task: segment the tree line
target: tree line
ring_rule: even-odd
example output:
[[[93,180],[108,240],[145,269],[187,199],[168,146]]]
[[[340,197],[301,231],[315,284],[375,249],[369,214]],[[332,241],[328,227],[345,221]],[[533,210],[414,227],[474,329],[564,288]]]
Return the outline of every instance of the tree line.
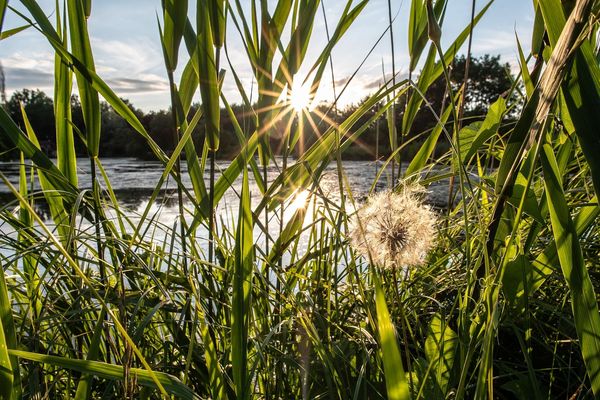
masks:
[[[508,64],[500,62],[500,56],[485,56],[470,59],[468,89],[465,100],[464,118],[470,122],[482,119],[491,103],[508,92],[513,81]],[[55,154],[55,119],[52,99],[39,89],[25,89],[15,92],[3,106],[18,125],[24,127],[21,109],[22,105],[44,151],[51,156]],[[154,158],[144,139],[106,103],[101,104],[101,132],[100,155],[104,157],[134,157],[142,159]],[[316,141],[321,133],[332,123],[341,123],[365,102],[366,98],[339,110],[324,102],[309,114],[314,123],[304,122],[299,144],[294,151],[296,155]],[[375,156],[385,157],[390,154],[388,124],[384,116],[368,127],[358,142],[354,143],[344,154],[345,159],[360,159],[373,160]],[[173,150],[177,139],[173,129],[171,110],[143,112],[128,101],[124,100],[159,146],[167,153]],[[239,152],[240,142],[234,130],[234,126],[226,110],[221,109],[221,144],[217,157],[222,158],[231,158]],[[436,126],[436,120],[428,107],[423,106],[418,112],[411,132],[403,134],[405,141]],[[439,112],[447,101],[446,83],[442,77],[432,84],[425,94],[430,107]],[[254,131],[254,116],[247,106],[233,104],[232,109],[240,125],[247,135]],[[287,128],[298,129],[297,122],[291,125],[287,122],[282,121],[274,126],[271,142],[273,151],[279,153],[282,147],[282,138]],[[453,64],[450,75],[453,88],[457,89],[463,84],[466,58],[460,55]],[[84,126],[81,105],[77,96],[71,96],[72,122],[75,131],[83,132]],[[0,139],[0,159],[14,159],[19,156],[12,144],[4,142]],[[407,99],[404,95],[399,97],[395,110],[396,126],[400,125]],[[192,134],[196,148],[201,151],[205,139],[201,122]],[[424,138],[411,143],[402,152],[404,159],[411,158],[419,148]],[[374,105],[359,121],[357,126],[364,124],[377,112],[380,105]],[[76,139],[76,152],[84,156],[86,150],[82,141]],[[449,144],[443,138],[438,145],[437,153],[447,151]],[[194,114],[199,105],[194,103],[190,115]]]

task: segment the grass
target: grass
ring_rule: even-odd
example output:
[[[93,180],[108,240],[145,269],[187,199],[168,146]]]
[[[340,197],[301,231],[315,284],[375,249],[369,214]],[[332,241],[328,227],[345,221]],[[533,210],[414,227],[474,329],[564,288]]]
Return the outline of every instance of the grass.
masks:
[[[438,79],[448,78],[448,67],[492,3],[487,3],[447,49],[439,43],[447,2],[412,0],[408,25],[410,79],[388,81],[340,125],[331,125],[278,100],[293,84],[303,66],[310,71],[305,82],[314,94],[322,82],[334,48],[368,3],[347,1],[340,18],[328,27],[328,40],[314,61],[305,58],[321,3],[315,0],[281,0],[277,2],[198,1],[196,18],[191,18],[187,1],[165,0],[158,19],[172,105],[175,151],[165,155],[131,111],[96,72],[86,25],[90,2],[57,2],[54,25],[33,0],[20,0],[27,12],[21,13],[0,1],[0,13],[19,13],[27,27],[46,37],[55,52],[56,164],[42,152],[31,124],[20,127],[0,108],[0,134],[22,152],[19,188],[0,175],[15,197],[0,208],[0,316],[0,398],[144,398],[231,399],[322,398],[336,399],[593,398],[600,396],[600,322],[596,292],[599,282],[599,171],[597,130],[600,104],[600,72],[597,41],[599,1],[579,0],[571,10],[559,0],[535,2],[536,15],[531,56],[518,47],[521,70],[510,93],[491,105],[481,125],[459,120],[467,88],[448,87],[445,109],[433,110],[423,94]],[[410,131],[418,109],[426,108],[438,122],[400,178],[423,186],[456,177],[458,199],[441,212],[436,245],[421,267],[385,269],[356,254],[348,239],[352,210],[360,206],[344,175],[342,154],[374,122],[386,117],[390,131],[392,171],[408,141],[394,133]],[[135,219],[118,201],[103,168],[99,145],[99,95],[145,139],[164,171],[145,209]],[[227,108],[242,149],[226,170],[217,171],[213,156],[220,140],[219,106]],[[257,99],[248,94],[229,60],[225,31],[240,35],[259,90]],[[173,226],[164,226],[151,210],[166,179],[176,183],[178,219]],[[240,126],[220,89],[223,79],[234,79],[254,126]],[[75,134],[87,145],[93,190],[80,190],[77,161],[74,151]],[[295,160],[286,158],[298,143],[299,125],[313,125],[321,131],[320,139]],[[216,220],[213,209],[240,180],[238,214]],[[74,131],[69,121],[73,74],[85,114],[85,132]],[[332,162],[337,168],[340,202],[331,201],[323,192],[319,179]],[[285,126],[284,160],[280,165],[269,139],[277,126]],[[190,137],[196,125],[205,127],[207,141],[202,150],[195,149]],[[447,154],[432,159],[435,145],[444,138],[452,145]],[[300,207],[289,206],[296,193],[311,193]],[[181,163],[186,163],[193,187],[183,186]],[[257,206],[251,205],[250,177],[259,189]],[[42,218],[35,205],[43,202],[49,205],[50,219]],[[202,106],[191,116],[192,97],[200,91]],[[401,123],[391,118],[395,107],[405,108]],[[267,169],[274,164],[278,172],[274,180],[267,179]],[[511,111],[519,114],[517,122],[506,126]],[[362,117],[373,107],[378,112],[366,122]],[[104,188],[97,183],[96,172],[104,177]],[[19,41],[19,29],[6,34]],[[543,69],[527,69],[531,61]],[[173,79],[182,70],[179,84]]]

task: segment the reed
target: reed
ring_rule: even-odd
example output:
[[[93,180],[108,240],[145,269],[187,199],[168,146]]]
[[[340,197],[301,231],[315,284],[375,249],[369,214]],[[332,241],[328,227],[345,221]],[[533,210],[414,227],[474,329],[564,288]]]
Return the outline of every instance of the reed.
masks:
[[[57,162],[44,155],[24,108],[21,127],[0,107],[0,135],[21,152],[18,188],[0,171],[14,198],[0,209],[0,399],[59,398],[307,399],[592,398],[600,396],[600,316],[598,309],[600,159],[596,128],[600,125],[599,0],[579,0],[570,5],[559,0],[537,1],[531,52],[517,44],[520,70],[509,92],[492,104],[477,123],[463,119],[468,78],[457,88],[450,81],[451,64],[493,2],[482,5],[454,40],[441,41],[448,1],[411,0],[407,32],[409,47],[408,80],[397,79],[395,53],[392,77],[340,123],[333,123],[325,111],[295,108],[287,95],[301,82],[313,99],[329,66],[333,69],[333,50],[369,3],[345,1],[337,21],[326,15],[327,39],[313,60],[307,54],[324,0],[234,1],[214,0],[164,0],[157,19],[173,114],[174,151],[166,155],[133,113],[96,72],[87,27],[92,1],[56,1],[53,23],[34,0],[22,0],[23,13],[0,0],[0,15],[16,13],[54,49],[54,111],[56,119]],[[348,182],[343,161],[344,152],[373,125],[388,122],[391,152],[368,192],[391,167],[395,192],[411,191],[412,217],[426,214],[437,230],[423,251],[385,261],[385,255],[404,251],[419,223],[362,201]],[[102,164],[99,104],[100,95],[138,133],[161,164],[161,176],[148,201],[137,213],[126,209],[116,194]],[[240,37],[259,91],[255,102],[230,60],[228,43],[233,34]],[[222,108],[231,120],[241,150],[221,172],[217,167]],[[432,184],[442,185],[456,178],[456,196],[436,215],[418,199]],[[226,78],[235,83],[252,123],[241,122],[221,89]],[[162,190],[166,181],[176,184],[177,221],[162,223]],[[83,190],[74,147],[78,135],[88,152],[92,190]],[[70,105],[74,75],[86,120],[83,133],[73,128]],[[433,109],[426,91],[441,78],[447,86],[443,110]],[[430,113],[437,125],[417,136],[414,126],[418,111]],[[335,170],[339,201],[326,193],[322,177]],[[421,146],[402,174],[400,153],[415,142]],[[319,131],[318,141],[299,152],[305,128]],[[216,208],[226,209],[225,193],[236,193],[236,212],[214,213]],[[386,2],[392,50],[399,31],[392,31],[394,1]],[[206,133],[203,148],[197,150],[191,136],[199,126]],[[433,158],[436,145],[444,139],[452,145],[446,154]],[[281,164],[271,143],[281,134]],[[19,29],[2,33],[2,39],[20,40]],[[374,254],[365,238],[387,248]],[[184,183],[185,164],[192,186]],[[48,207],[49,217],[41,216],[40,207]],[[197,93],[203,104],[191,107]]]

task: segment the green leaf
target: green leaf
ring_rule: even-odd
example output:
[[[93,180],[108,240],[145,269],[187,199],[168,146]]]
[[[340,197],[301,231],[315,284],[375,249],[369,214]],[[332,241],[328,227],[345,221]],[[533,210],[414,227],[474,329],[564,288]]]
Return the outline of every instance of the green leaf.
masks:
[[[435,48],[432,44],[429,51],[418,81],[417,86],[418,91],[411,96],[409,100],[403,117],[402,126],[402,132],[406,134],[410,131],[415,118],[424,100],[422,96],[426,93],[427,89],[443,74],[443,63],[439,62],[435,62],[437,53]],[[450,46],[444,55],[444,61],[445,65],[450,65],[463,43],[469,36],[471,29],[470,23],[456,38]],[[476,26],[493,2],[493,0],[490,0],[480,11],[475,17],[473,21],[473,26]]]
[[[445,398],[447,391],[451,373],[454,364],[455,354],[458,344],[458,336],[442,319],[440,314],[435,314],[430,323],[428,336],[425,343],[425,354],[433,372],[440,398]]]
[[[426,165],[429,158],[430,158],[434,151],[439,138],[449,117],[452,113],[452,107],[450,106],[445,110],[440,119],[425,141],[411,161],[405,172],[405,176],[407,177],[420,172],[422,168]]]
[[[247,169],[244,169],[238,223],[236,234],[236,241],[233,280],[233,292],[231,318],[231,339],[232,347],[231,351],[233,376],[238,399],[250,399],[250,377],[248,367],[248,336],[252,311],[251,307],[252,277],[254,266],[253,219],[251,208]]]
[[[78,70],[75,75],[76,75],[82,109],[86,130],[86,137],[88,154],[92,157],[97,157],[99,149],[101,124],[100,105],[98,93],[86,76]],[[76,58],[80,60],[87,70],[95,72],[94,61],[90,44],[84,5],[81,0],[67,0],[69,25],[73,53]]]
[[[125,369],[121,366],[98,361],[88,360],[73,359],[18,350],[9,350],[9,354],[28,360],[56,366],[106,379],[119,381],[123,379]],[[164,388],[167,393],[181,399],[197,400],[200,398],[193,391],[172,375],[158,372],[153,372],[156,378]],[[132,367],[129,371],[130,376],[134,376],[139,385],[156,389],[156,384],[147,370]]]
[[[172,71],[175,71],[177,67],[179,48],[183,35],[187,18],[188,4],[188,0],[163,0],[164,25],[163,40],[166,54],[168,68]]]
[[[379,335],[381,356],[383,360],[388,399],[393,400],[405,400],[410,399],[410,391],[402,363],[402,361],[396,337],[396,333],[390,317],[386,302],[385,297],[379,278],[374,273],[375,291],[375,296],[377,316],[377,324]]]
[[[0,41],[8,38],[30,27],[31,25],[27,24],[29,25],[26,25],[15,28],[5,31],[3,31],[0,35]],[[0,7],[2,7],[1,4]]]
[[[466,132],[459,131],[461,158],[462,162],[468,162],[470,159],[488,139],[497,134],[506,110],[506,101],[501,96],[497,101],[492,104],[489,109],[483,122],[472,124],[464,128]]]
[[[600,395],[600,316],[595,291],[586,267],[576,228],[570,214],[570,210],[563,191],[562,179],[556,161],[552,147],[544,143],[541,156],[542,166],[552,229],[562,272],[569,287],[575,325],[583,358],[594,395]]]
[[[89,351],[86,359],[92,361],[97,359],[98,357],[102,336],[103,325],[106,315],[104,308],[100,313],[90,345]],[[80,379],[77,388],[74,400],[87,400],[91,394],[93,375],[91,374],[84,374]]]
[[[54,68],[54,104],[56,139],[56,149],[57,165],[60,170],[74,187],[78,185],[77,167],[74,140],[71,112],[72,76],[72,71],[59,55],[55,53]],[[57,8],[57,26],[58,32],[63,29],[62,37],[64,46],[67,47],[66,20],[64,22],[64,28],[61,28],[60,10]]]
[[[8,349],[17,347],[12,308],[8,294],[8,290],[5,279],[4,271],[4,267],[0,264],[0,398],[8,400],[12,399],[19,400],[21,390],[20,385],[19,366],[17,357],[9,354]]]
[[[219,146],[220,109],[219,98],[219,89],[214,52],[214,46],[209,11],[207,3],[208,0],[198,0],[197,11],[197,56],[199,72],[199,82],[202,101],[202,106],[204,110],[206,134],[208,148],[214,151],[218,150]]]

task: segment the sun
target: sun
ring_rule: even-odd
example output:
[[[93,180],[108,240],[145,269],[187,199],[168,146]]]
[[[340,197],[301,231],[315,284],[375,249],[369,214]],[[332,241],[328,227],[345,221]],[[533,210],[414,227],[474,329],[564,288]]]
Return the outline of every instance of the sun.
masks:
[[[311,99],[310,89],[308,85],[303,85],[298,81],[294,81],[291,91],[290,91],[288,100],[291,107],[298,113],[309,108],[310,107]]]

